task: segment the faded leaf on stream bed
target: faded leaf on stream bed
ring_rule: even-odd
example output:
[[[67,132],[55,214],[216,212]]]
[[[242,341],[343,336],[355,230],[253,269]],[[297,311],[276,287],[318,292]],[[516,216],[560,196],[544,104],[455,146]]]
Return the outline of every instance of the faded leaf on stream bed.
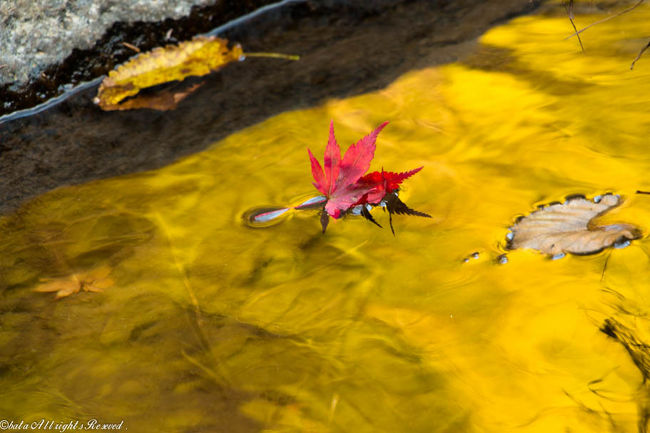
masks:
[[[56,299],[63,298],[82,291],[93,292],[102,292],[104,289],[112,286],[114,282],[109,276],[111,269],[109,266],[100,266],[100,267],[87,271],[76,273],[63,277],[44,281],[33,290],[39,292],[56,292]]]

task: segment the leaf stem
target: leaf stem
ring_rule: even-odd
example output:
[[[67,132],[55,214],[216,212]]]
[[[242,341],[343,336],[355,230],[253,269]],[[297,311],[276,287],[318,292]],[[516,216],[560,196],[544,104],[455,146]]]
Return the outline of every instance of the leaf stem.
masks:
[[[244,58],[245,57],[259,57],[276,58],[283,59],[292,60],[296,61],[300,59],[300,56],[296,55],[291,55],[279,53],[270,53],[258,52],[254,52],[252,53],[243,53]]]

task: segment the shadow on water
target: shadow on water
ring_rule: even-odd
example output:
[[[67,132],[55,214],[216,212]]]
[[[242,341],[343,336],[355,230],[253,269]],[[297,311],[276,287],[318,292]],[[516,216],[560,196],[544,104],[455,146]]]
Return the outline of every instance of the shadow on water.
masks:
[[[203,88],[173,111],[164,113],[145,110],[129,112],[102,112],[91,102],[96,92],[96,86],[79,92],[45,112],[26,118],[0,123],[0,211],[12,210],[25,199],[59,186],[159,167],[186,155],[199,151],[233,132],[281,112],[309,107],[333,97],[344,97],[382,88],[406,71],[456,60],[474,46],[474,39],[493,24],[534,7],[533,3],[514,0],[499,3],[498,7],[479,1],[432,2],[428,1],[375,0],[370,2],[308,1],[290,2],[221,32],[221,36],[241,43],[247,51],[271,51],[299,54],[302,60],[295,62],[252,58],[238,64],[233,64],[206,79]]]

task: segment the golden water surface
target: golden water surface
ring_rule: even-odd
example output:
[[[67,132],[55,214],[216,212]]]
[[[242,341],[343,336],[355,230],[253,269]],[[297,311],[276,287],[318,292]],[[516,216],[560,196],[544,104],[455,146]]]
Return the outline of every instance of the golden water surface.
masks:
[[[643,381],[650,371],[650,262],[650,246],[645,236],[623,249],[553,260],[535,251],[510,251],[500,265],[508,229],[516,217],[571,194],[621,193],[625,203],[605,218],[650,230],[650,197],[634,194],[637,189],[650,189],[650,53],[631,70],[630,63],[648,40],[649,5],[584,32],[585,54],[574,39],[564,40],[572,28],[559,4],[554,12],[518,18],[485,34],[473,54],[463,62],[409,72],[381,91],[276,116],[231,136],[204,151],[163,169],[57,190],[36,199],[0,221],[0,348],[0,417],[12,420],[123,422],[128,431],[249,432],[643,432],[650,407],[650,389]],[[403,183],[402,200],[433,218],[394,216],[395,238],[387,227],[388,216],[379,209],[373,212],[383,230],[355,216],[332,222],[324,236],[315,211],[295,212],[270,227],[251,228],[241,218],[249,210],[265,206],[296,204],[314,194],[306,148],[321,157],[332,118],[343,149],[387,119],[390,123],[379,136],[373,169],[404,171],[424,165],[423,170]],[[57,278],[89,286],[94,274],[102,276],[101,292],[84,291],[55,301],[55,294],[34,291]],[[577,15],[578,24],[586,25],[604,15]]]

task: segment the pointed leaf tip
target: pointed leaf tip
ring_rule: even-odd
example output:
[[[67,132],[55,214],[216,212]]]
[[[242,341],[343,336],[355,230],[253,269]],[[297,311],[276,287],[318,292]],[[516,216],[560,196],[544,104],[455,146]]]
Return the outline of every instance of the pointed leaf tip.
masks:
[[[422,170],[423,166],[409,171],[399,173],[382,171],[381,173],[385,181],[388,182],[389,193],[398,188],[401,182],[417,173]]]
[[[369,169],[370,163],[374,157],[376,146],[376,140],[378,135],[389,122],[384,122],[373,131],[348,148],[341,163],[341,178],[340,182],[345,185],[353,184],[358,181],[361,176]]]
[[[311,164],[311,170],[314,181],[313,183],[317,190],[323,194],[327,194],[327,190],[325,187],[326,180],[325,179],[325,175],[321,166],[319,162],[312,153],[310,149],[308,149],[308,152]]]
[[[339,174],[341,161],[340,148],[335,137],[333,120],[332,122],[331,120],[328,143],[325,150],[324,157],[324,162],[325,184],[322,186],[328,191],[323,193],[330,197],[337,187],[337,181]]]
[[[399,174],[402,178],[402,180],[412,176],[413,175],[421,171],[424,167],[425,166],[421,166],[419,167],[406,172],[399,173]]]

